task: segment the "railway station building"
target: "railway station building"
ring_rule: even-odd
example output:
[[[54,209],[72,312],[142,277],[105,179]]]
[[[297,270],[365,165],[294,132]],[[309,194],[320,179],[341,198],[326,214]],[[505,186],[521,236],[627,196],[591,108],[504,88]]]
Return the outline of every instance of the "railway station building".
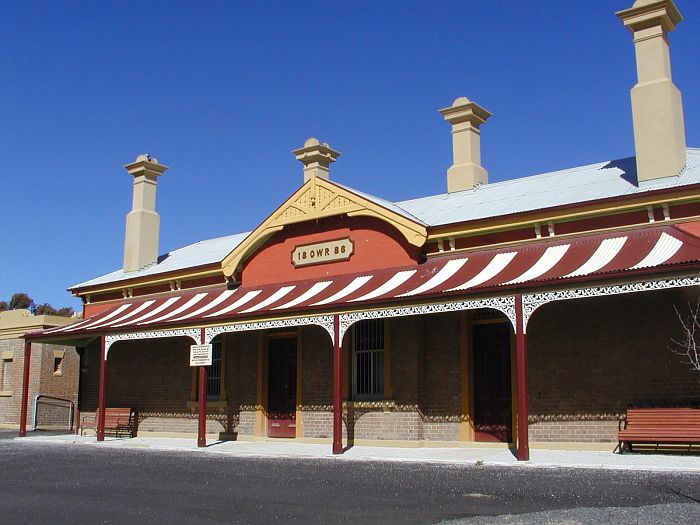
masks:
[[[631,93],[636,155],[492,184],[480,157],[480,134],[491,114],[477,103],[461,96],[440,112],[450,128],[454,159],[444,174],[446,192],[395,203],[349,187],[334,178],[330,170],[340,152],[312,137],[293,153],[301,164],[298,189],[249,232],[199,242],[162,255],[158,253],[159,218],[155,208],[156,186],[168,167],[144,154],[125,167],[133,179],[133,210],[127,215],[123,268],[69,288],[84,304],[84,318],[79,323],[27,333],[25,351],[42,342],[76,346],[80,355],[79,411],[84,414],[108,407],[129,407],[134,411],[138,435],[193,435],[232,439],[288,439],[330,443],[337,454],[352,443],[397,446],[510,446],[520,459],[528,459],[529,446],[615,447],[619,421],[628,406],[660,405],[697,406],[700,399],[700,377],[668,346],[683,335],[679,318],[698,302],[700,255],[700,149],[686,147],[681,96],[670,76],[669,34],[682,19],[672,0],[639,0],[617,15],[633,36],[639,78]],[[190,367],[191,345],[211,345],[211,365]]]

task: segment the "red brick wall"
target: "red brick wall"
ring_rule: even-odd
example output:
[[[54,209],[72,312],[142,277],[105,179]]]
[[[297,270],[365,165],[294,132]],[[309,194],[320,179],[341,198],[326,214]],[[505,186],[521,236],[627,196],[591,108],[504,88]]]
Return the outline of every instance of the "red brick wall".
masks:
[[[193,342],[188,338],[167,338],[136,341],[122,341],[114,344],[108,354],[107,394],[106,405],[114,407],[130,407],[138,413],[138,432],[197,432],[197,412],[196,395],[192,397],[193,373],[189,363],[189,347]],[[257,349],[257,335],[254,331],[224,335],[224,347],[225,403],[208,403],[207,410],[208,417],[207,432],[215,432],[252,434],[256,399]],[[98,397],[99,348],[92,344],[85,362],[81,395],[81,410],[85,413],[95,412]]]
[[[384,402],[352,402],[344,408],[344,433],[355,439],[394,440],[457,440],[460,405],[459,366],[459,314],[445,314],[427,317],[418,316],[392,319],[389,323],[391,374],[393,398]],[[303,419],[304,437],[327,438],[332,436],[332,355],[327,337],[320,329],[305,328],[303,354]],[[424,334],[432,334],[429,339]],[[350,369],[344,374],[350,375]]]
[[[452,313],[431,316],[424,319],[424,329],[423,382],[420,394],[420,408],[424,421],[423,433],[426,440],[457,440],[461,406],[460,361],[460,329],[459,314]]]
[[[416,248],[408,244],[398,232],[380,220],[364,217],[342,219],[325,219],[317,222],[292,225],[271,237],[268,241],[246,264],[242,273],[242,282],[245,287],[287,281],[293,281],[326,277],[332,275],[365,271],[394,266],[414,265],[419,254]],[[346,237],[354,240],[354,253],[349,260],[295,268],[291,261],[291,254],[297,245],[315,243],[344,238]]]
[[[32,421],[32,406],[34,397],[38,394],[66,399],[75,403],[77,399],[78,371],[78,357],[74,348],[68,346],[33,343],[30,365],[30,380],[28,402],[27,428],[29,429]],[[11,361],[3,363],[6,371],[4,375],[3,382],[12,396],[0,396],[0,424],[12,426],[18,426],[21,406],[24,359],[24,340],[18,339],[0,340],[0,357],[4,351],[13,351],[13,357]],[[61,376],[54,375],[54,350],[64,351],[64,358]],[[66,409],[56,409],[61,420],[66,413]],[[61,426],[67,426],[67,417]]]
[[[571,441],[616,442],[617,420],[623,415],[628,405],[649,404],[683,404],[700,401],[700,373],[689,370],[680,357],[673,354],[667,348],[671,338],[681,336],[673,307],[687,308],[688,295],[682,289],[650,293],[637,293],[608,297],[559,302],[546,305],[535,313],[528,327],[528,348],[530,437],[531,441]]]

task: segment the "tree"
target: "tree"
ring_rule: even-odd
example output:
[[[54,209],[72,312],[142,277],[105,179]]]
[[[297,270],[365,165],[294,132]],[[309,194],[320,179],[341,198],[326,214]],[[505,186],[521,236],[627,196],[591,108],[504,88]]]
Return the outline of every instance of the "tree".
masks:
[[[34,301],[28,294],[24,293],[14,293],[10,299],[9,308],[13,310],[16,309],[25,309],[29,310],[33,312],[35,307]]]
[[[692,369],[700,372],[700,299],[694,308],[689,302],[688,307],[689,313],[684,317],[674,306],[674,309],[682,327],[683,336],[677,340],[672,338],[672,343],[669,349],[674,353],[684,357]]]
[[[35,315],[56,315],[57,313],[56,309],[51,306],[51,305],[47,303],[42,303],[44,304],[37,305],[35,309]]]
[[[55,315],[66,317],[72,317],[75,313],[72,307],[62,307],[64,308],[60,308],[57,310]]]
[[[74,315],[74,311],[72,307],[65,307],[57,309],[47,303],[37,305],[34,301],[28,294],[21,292],[13,294],[9,302],[4,301],[0,301],[0,312],[8,310],[23,309],[29,310],[32,314],[39,315],[54,315],[66,317],[70,317]]]

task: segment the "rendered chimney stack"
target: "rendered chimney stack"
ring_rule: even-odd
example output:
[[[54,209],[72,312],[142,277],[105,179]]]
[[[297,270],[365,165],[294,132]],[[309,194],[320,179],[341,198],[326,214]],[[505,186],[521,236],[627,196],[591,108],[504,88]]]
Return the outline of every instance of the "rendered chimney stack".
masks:
[[[459,97],[453,103],[451,107],[439,110],[444,117],[452,126],[453,152],[453,164],[447,169],[447,189],[448,193],[471,189],[478,185],[488,183],[488,172],[481,164],[480,139],[480,132],[479,128],[491,115],[487,110],[475,103],[470,101],[465,97]]]
[[[686,163],[685,136],[681,93],[672,82],[668,35],[683,18],[672,0],[637,0],[632,8],[615,13],[634,36],[638,81],[631,91],[632,110],[638,182],[678,175]]]
[[[158,252],[159,224],[159,216],[155,209],[157,178],[169,168],[158,163],[157,159],[152,158],[148,155],[139,155],[134,163],[125,165],[125,169],[134,177],[133,198],[132,210],[127,214],[124,253],[124,271],[135,271],[157,262]]]
[[[304,182],[315,176],[325,179],[329,179],[330,164],[336,161],[341,153],[330,148],[328,144],[322,144],[315,138],[308,138],[305,142],[303,147],[293,151],[297,160],[301,161],[304,166],[303,170]]]

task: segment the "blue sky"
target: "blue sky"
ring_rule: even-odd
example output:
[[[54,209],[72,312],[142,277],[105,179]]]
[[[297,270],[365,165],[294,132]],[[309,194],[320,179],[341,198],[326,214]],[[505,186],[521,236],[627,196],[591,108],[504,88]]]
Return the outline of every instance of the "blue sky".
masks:
[[[64,290],[69,286],[122,267],[124,220],[131,204],[131,177],[121,167],[146,151],[171,168],[159,181],[157,207],[161,216],[160,253],[197,241],[252,229],[302,183],[301,167],[290,152],[312,135],[343,152],[330,177],[352,187],[394,201],[445,192],[445,170],[451,162],[450,129],[436,110],[465,95],[494,113],[482,130],[482,159],[492,182],[633,155],[629,91],[636,80],[632,37],[612,13],[631,6],[632,0],[598,0],[591,2],[475,0],[456,2],[237,2],[233,1],[51,2],[1,0],[0,5],[0,194],[2,198],[2,242],[0,246],[0,300],[22,290],[39,302],[78,307],[79,303]],[[700,148],[700,1],[677,0],[685,19],[670,37],[674,80],[683,94],[687,145]]]

